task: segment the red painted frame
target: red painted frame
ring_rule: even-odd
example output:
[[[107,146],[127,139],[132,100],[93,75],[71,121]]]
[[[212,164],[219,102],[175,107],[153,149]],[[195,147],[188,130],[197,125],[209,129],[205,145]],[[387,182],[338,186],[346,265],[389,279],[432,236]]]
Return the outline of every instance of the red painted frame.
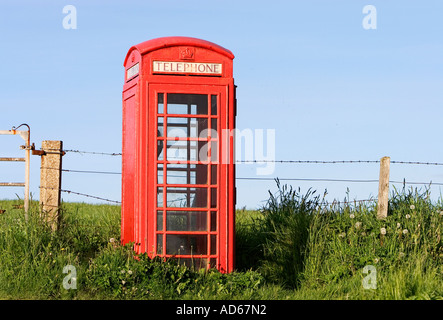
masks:
[[[132,47],[128,52],[124,63],[125,69],[125,83],[123,87],[122,188],[122,213],[121,240],[123,244],[134,242],[134,250],[139,253],[146,252],[151,258],[157,255],[157,234],[161,234],[163,241],[163,251],[159,256],[166,257],[216,259],[216,263],[207,267],[215,266],[222,272],[230,272],[234,269],[235,197],[234,138],[232,133],[235,126],[235,86],[232,72],[234,55],[230,51],[210,42],[199,39],[183,37],[166,37],[148,41]],[[211,184],[210,177],[211,173],[208,165],[207,184],[201,186],[207,188],[208,208],[180,208],[179,211],[201,211],[207,213],[207,231],[166,231],[166,212],[168,208],[163,208],[163,231],[157,231],[157,174],[157,121],[157,96],[160,92],[165,94],[170,93],[207,94],[209,110],[211,95],[216,95],[218,100],[218,153],[219,157],[217,186],[218,194],[217,198],[218,204],[216,210],[210,208]],[[207,235],[207,255],[166,255],[166,234],[200,234]],[[202,63],[218,63],[222,65],[222,75],[195,74],[155,74],[152,69],[153,61],[188,61]],[[217,231],[210,231],[211,211],[217,211]],[[216,254],[210,254],[211,235],[217,235]],[[139,73],[126,78],[127,70],[139,63]],[[163,158],[163,182],[162,187],[166,190],[166,157]],[[194,187],[198,185],[167,185],[169,187]],[[223,149],[229,151],[226,158],[221,159]],[[183,117],[199,118],[199,115],[179,115]],[[209,119],[214,118],[208,110],[208,115],[202,116]],[[165,113],[164,118],[164,131],[167,124]],[[163,201],[166,205],[166,191]],[[164,137],[165,141],[174,139]]]

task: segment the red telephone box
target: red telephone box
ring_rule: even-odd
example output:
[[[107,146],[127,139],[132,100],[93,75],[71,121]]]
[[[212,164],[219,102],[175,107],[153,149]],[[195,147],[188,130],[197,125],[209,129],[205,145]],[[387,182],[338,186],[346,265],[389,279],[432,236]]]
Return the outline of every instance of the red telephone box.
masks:
[[[186,37],[165,37],[147,41],[131,47],[124,62],[125,78],[123,89],[122,205],[122,217],[121,234],[123,244],[133,242],[135,252],[147,252],[150,257],[158,256],[176,259],[189,266],[200,268],[216,268],[222,272],[231,272],[234,266],[235,177],[233,130],[235,126],[236,101],[233,74],[233,53],[216,44],[204,40]]]

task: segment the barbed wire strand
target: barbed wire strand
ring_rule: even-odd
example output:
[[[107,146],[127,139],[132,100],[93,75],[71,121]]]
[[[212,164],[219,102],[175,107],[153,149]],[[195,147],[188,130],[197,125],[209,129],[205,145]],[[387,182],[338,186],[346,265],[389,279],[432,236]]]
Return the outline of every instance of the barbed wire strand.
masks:
[[[379,180],[372,179],[374,180],[356,179],[339,179],[317,178],[319,179],[311,178],[279,178],[277,179],[281,181],[300,181],[323,182],[339,182],[362,183],[378,183]],[[400,184],[404,184],[435,185],[443,185],[443,183],[437,182],[435,183],[431,181],[429,182],[415,182],[402,181],[390,180],[389,183]],[[237,180],[258,180],[269,181],[276,180],[277,178],[254,177],[236,177]]]
[[[341,204],[346,205],[352,204],[357,205],[357,203],[360,205],[365,202],[376,202],[379,200],[377,199],[365,199],[361,200],[351,200],[345,201],[333,200],[331,203],[327,202],[319,204],[319,207],[327,207],[340,206]]]
[[[396,164],[402,164],[419,165],[430,165],[439,166],[443,166],[443,163],[431,162],[425,162],[407,161],[391,161],[391,163]]]
[[[378,163],[381,161],[377,160],[329,160],[331,161],[325,160],[237,160],[236,163],[279,163],[308,164],[334,164],[355,163]]]
[[[339,179],[319,178],[278,178],[281,181],[302,181],[323,182],[346,182],[367,183],[374,183],[379,181],[377,180],[369,180],[347,179]],[[276,178],[256,177],[236,177],[236,179],[241,180],[255,180],[272,181],[278,179]]]
[[[321,178],[278,178],[279,180],[284,181],[300,181],[323,182],[338,182],[361,183],[377,183],[380,181],[376,179],[343,179]],[[123,173],[119,172],[103,171],[83,170],[61,169],[62,172],[82,173],[95,174],[107,174],[120,175]],[[443,182],[431,182],[433,181],[426,182],[406,181],[402,181],[390,180],[389,183],[400,184],[411,184],[428,185],[426,184],[435,185],[443,185]],[[273,181],[277,179],[277,177],[236,177],[237,180],[250,180]],[[42,167],[40,169],[60,170],[58,168]],[[182,176],[172,175],[167,176],[172,177],[182,178]]]
[[[90,195],[83,193],[76,192],[71,190],[59,189],[54,188],[46,187],[39,186],[39,188],[47,189],[52,190],[58,190],[65,193],[72,194],[70,193],[74,194],[87,197],[96,199],[100,200],[114,203],[121,204],[121,202],[119,201],[109,199],[92,195]]]
[[[101,174],[112,174],[119,175],[123,174],[121,172],[105,171],[84,170],[82,170],[64,169],[61,169],[62,172],[82,173]],[[59,168],[45,167],[40,167],[40,169],[55,170],[60,170]]]
[[[278,163],[311,164],[340,164],[363,163],[380,163],[380,160],[239,160],[235,163]],[[423,165],[428,165],[443,166],[443,163],[435,162],[406,161],[391,160],[390,163],[395,164],[400,164]],[[121,152],[117,153],[101,152],[92,151],[72,150],[62,150],[68,152],[84,154],[106,155],[113,156],[122,156]]]
[[[89,151],[71,150],[64,150],[62,151],[74,153],[87,154],[105,155],[114,156],[120,156],[123,154],[121,153],[113,153],[99,152]]]
[[[345,164],[368,163],[380,163],[380,160],[238,160],[235,162],[239,164],[248,163],[279,163],[300,164]],[[443,163],[433,162],[406,161],[399,161],[393,160],[389,162],[392,164],[399,164],[422,165],[426,165],[443,166]]]
[[[121,202],[120,201],[112,200],[100,197],[95,196],[82,193],[76,192],[70,190],[66,190],[60,189],[61,192],[70,193],[78,195],[83,196],[100,200],[114,203],[121,204]]]

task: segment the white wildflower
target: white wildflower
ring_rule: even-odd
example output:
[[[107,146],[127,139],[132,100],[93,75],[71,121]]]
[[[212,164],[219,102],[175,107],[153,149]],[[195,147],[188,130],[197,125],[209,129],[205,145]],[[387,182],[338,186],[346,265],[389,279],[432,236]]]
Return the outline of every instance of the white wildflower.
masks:
[[[443,211],[440,211],[440,216],[443,216]]]
[[[124,268],[123,270],[122,268],[121,273],[124,274],[125,272]]]
[[[353,219],[355,218],[355,215],[354,214],[350,214],[350,218]]]
[[[397,223],[397,228],[400,228],[401,226],[401,224],[399,223]]]
[[[374,260],[374,263],[378,263],[379,261],[378,257],[377,259],[376,257]]]
[[[405,229],[401,232],[406,235],[408,232],[408,231],[409,230]]]
[[[355,228],[358,229],[361,227],[362,223],[363,222],[356,222],[355,224]]]
[[[386,234],[386,228],[381,228],[380,231],[381,234],[384,235]]]
[[[128,270],[128,274],[131,275],[132,275],[133,272],[130,270]]]
[[[339,237],[343,238],[347,235],[345,234],[347,233],[343,232],[339,234]]]
[[[115,239],[114,238],[110,238],[109,241],[110,243],[114,243],[115,241]]]
[[[122,281],[123,286],[126,282],[127,281],[122,280]]]
[[[407,213],[405,217],[407,218],[405,219],[410,219],[411,216],[408,214]]]
[[[413,210],[415,209],[415,205],[411,204],[413,205],[410,205],[410,209]]]

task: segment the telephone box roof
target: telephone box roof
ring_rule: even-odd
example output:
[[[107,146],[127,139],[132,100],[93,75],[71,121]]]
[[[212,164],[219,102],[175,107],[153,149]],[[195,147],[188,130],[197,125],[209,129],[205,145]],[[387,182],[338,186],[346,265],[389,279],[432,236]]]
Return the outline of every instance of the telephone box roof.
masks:
[[[221,46],[211,42],[204,40],[196,38],[179,36],[175,36],[171,37],[163,37],[149,40],[133,46],[130,48],[124,62],[124,66],[128,58],[129,54],[133,49],[137,49],[140,53],[142,55],[152,51],[164,48],[176,46],[192,46],[205,48],[219,53],[231,59],[235,59],[233,53],[229,50]]]

